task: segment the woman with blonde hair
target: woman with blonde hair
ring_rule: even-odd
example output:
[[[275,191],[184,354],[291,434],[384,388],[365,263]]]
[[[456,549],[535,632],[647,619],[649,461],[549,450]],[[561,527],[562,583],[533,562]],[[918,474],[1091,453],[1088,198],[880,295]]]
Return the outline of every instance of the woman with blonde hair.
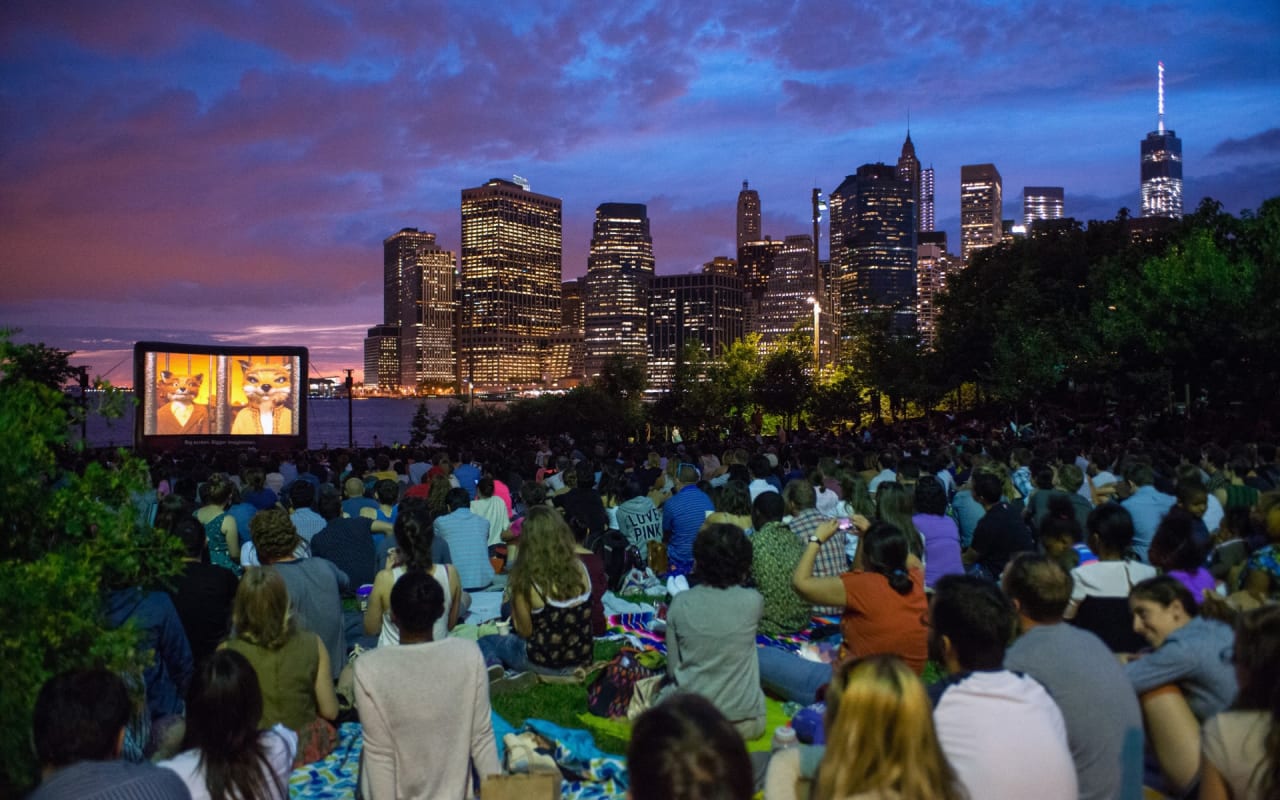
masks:
[[[818,768],[813,797],[825,800],[961,800],[966,796],[941,749],[933,723],[932,706],[923,683],[901,659],[888,655],[876,655],[847,662],[836,670],[826,695],[826,747]],[[799,771],[799,752],[785,751],[770,766],[765,798],[787,796],[781,784],[789,781],[792,786]]]
[[[280,723],[297,733],[299,739],[295,766],[321,759],[336,746],[336,732],[330,723],[339,713],[327,649],[319,636],[309,631],[299,630],[290,607],[289,594],[283,578],[274,567],[249,567],[239,584],[232,613],[234,636],[222,646],[242,654],[253,667],[262,690],[262,712],[257,728],[262,731]]]
[[[512,633],[480,637],[478,643],[488,665],[544,674],[568,674],[591,663],[594,643],[591,626],[591,582],[587,569],[576,555],[574,536],[558,510],[545,506],[529,508],[520,537],[520,556],[511,571],[508,587],[512,610]]]

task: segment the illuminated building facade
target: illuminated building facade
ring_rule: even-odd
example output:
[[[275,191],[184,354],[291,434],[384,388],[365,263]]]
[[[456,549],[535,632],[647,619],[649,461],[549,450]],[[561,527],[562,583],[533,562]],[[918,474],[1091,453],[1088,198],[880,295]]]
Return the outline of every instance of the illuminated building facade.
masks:
[[[872,310],[891,313],[893,330],[904,333],[914,330],[916,298],[916,243],[914,191],[910,183],[900,178],[896,168],[879,163],[863,165],[831,194],[830,254],[838,286],[841,339],[846,341],[852,334],[859,316]]]
[[[649,348],[648,380],[651,388],[666,389],[672,385],[678,358],[687,343],[697,341],[712,358],[718,356],[731,343],[743,337],[744,288],[741,279],[731,275],[696,273],[681,275],[655,275],[650,285]]]
[[[917,231],[923,230],[921,223],[922,172],[920,162],[916,156],[914,145],[908,132],[903,144],[897,166],[897,174],[899,179],[908,182],[912,189],[912,195],[915,202],[915,227]]]
[[[1183,215],[1182,143],[1173,130],[1165,128],[1164,115],[1164,66],[1161,61],[1158,65],[1158,119],[1157,130],[1149,133],[1141,143],[1141,186],[1142,216],[1180,219]]]
[[[1002,217],[1002,179],[994,164],[965,165],[961,167],[961,254],[966,264],[970,263],[971,256],[975,251],[1000,243],[1003,234]]]
[[[399,351],[399,341],[400,331],[398,326],[385,324],[369,328],[364,343],[364,383],[366,387],[377,387],[383,390],[394,390],[398,388],[400,364]]]
[[[461,204],[461,267],[462,309],[460,325],[460,371],[463,381],[485,390],[503,390],[540,385],[548,379],[544,373],[549,337],[561,329],[560,301],[562,245],[561,200],[531,192],[525,185],[494,178],[480,187],[463,190]]]
[[[764,293],[764,298],[749,330],[760,335],[762,353],[773,352],[798,325],[812,333],[813,303],[815,299],[821,304],[823,292],[817,280],[817,272],[814,267],[812,238],[808,235],[793,235],[786,238],[776,259]]]
[[[738,197],[737,208],[737,237],[738,259],[741,264],[743,248],[747,243],[760,241],[762,237],[762,215],[760,199],[757,191],[749,189],[748,182],[744,180]]]
[[[597,207],[586,279],[585,318],[585,368],[588,379],[599,375],[602,367],[610,357],[619,356],[642,363],[647,357],[649,285],[654,273],[654,257],[646,206],[642,204],[606,203]]]
[[[437,246],[434,234],[421,234],[431,240],[419,240],[414,258],[406,264],[401,274],[400,341],[399,345],[400,375],[400,386],[420,391],[444,391],[455,389],[457,357],[455,335],[457,306],[456,297],[456,254]]]
[[[917,249],[917,326],[922,346],[932,350],[936,343],[938,314],[937,299],[946,290],[948,274],[956,267],[953,257],[947,253],[946,232],[923,232],[919,234]]]
[[[933,166],[921,170],[920,195],[920,208],[918,232],[934,231],[935,227],[935,172]]]
[[[1029,186],[1024,188],[1023,195],[1023,207],[1024,223],[1026,230],[1030,232],[1036,220],[1056,220],[1064,217],[1064,187],[1035,187]]]
[[[584,303],[586,288],[586,278],[582,277],[562,282],[561,319],[561,330],[565,329],[583,332],[585,325],[585,312]]]
[[[735,259],[722,256],[716,256],[710,261],[703,264],[702,271],[705,274],[709,274],[738,275],[738,265]]]

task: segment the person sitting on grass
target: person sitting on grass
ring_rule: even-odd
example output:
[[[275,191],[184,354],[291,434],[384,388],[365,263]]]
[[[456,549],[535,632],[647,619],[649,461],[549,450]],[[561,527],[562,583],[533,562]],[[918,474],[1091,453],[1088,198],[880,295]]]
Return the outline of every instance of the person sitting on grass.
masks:
[[[521,672],[528,671],[546,675],[569,675],[591,663],[594,644],[591,626],[591,582],[587,569],[576,555],[574,538],[566,522],[556,509],[544,506],[530,509],[522,529],[519,558],[511,571],[508,589],[511,604],[513,633],[484,636],[478,642],[487,664]]]
[[[377,572],[364,616],[364,633],[369,636],[378,635],[378,646],[396,645],[400,642],[399,631],[392,618],[390,602],[393,586],[409,572],[420,572],[429,576],[439,584],[444,598],[443,612],[436,619],[433,634],[433,641],[442,641],[457,623],[463,605],[461,583],[456,569],[451,565],[433,564],[432,553],[434,531],[424,506],[407,503],[395,522],[395,535],[398,546],[397,551],[389,556],[386,568]]]
[[[399,631],[399,647],[380,647],[361,656],[354,665],[355,704],[364,730],[359,792],[368,800],[405,797],[471,797],[473,768],[480,778],[501,772],[492,725],[488,681],[483,657],[475,642],[456,638],[436,639],[435,634],[445,609],[445,595],[438,581],[422,570],[414,570],[395,581],[390,593],[390,619]],[[406,690],[412,691],[412,702],[406,702]]]
[[[132,800],[136,798],[189,798],[190,794],[180,778],[172,772],[147,763],[135,764],[120,760],[131,704],[127,688],[120,676],[103,669],[89,669],[61,673],[46,681],[37,696],[33,717],[33,741],[41,772],[41,783],[27,800]]]
[[[752,543],[738,526],[728,523],[710,523],[704,526],[694,543],[694,587],[673,597],[668,613],[666,633],[668,684],[663,690],[664,696],[676,692],[693,692],[707,697],[747,741],[761,736],[765,729],[765,698],[760,686],[756,656],[756,636],[764,602],[759,592],[745,586],[751,571]]]
[[[257,798],[283,800],[288,797],[288,782],[298,744],[298,734],[279,724],[261,732],[257,727],[263,708],[262,694],[254,668],[244,656],[225,648],[213,654],[196,673],[188,698],[187,724],[183,745],[184,751],[159,765],[175,771],[188,787],[194,800],[231,800],[235,798]]]
[[[752,765],[742,738],[710,701],[695,694],[677,694],[645,712],[635,721],[627,755],[630,784],[628,794],[632,800],[750,800],[754,790]]]

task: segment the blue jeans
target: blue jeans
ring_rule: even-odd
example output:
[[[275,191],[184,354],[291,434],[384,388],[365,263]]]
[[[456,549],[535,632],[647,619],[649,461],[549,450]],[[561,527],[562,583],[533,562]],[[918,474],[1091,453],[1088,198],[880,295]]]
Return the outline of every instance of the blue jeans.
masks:
[[[506,669],[521,672],[527,671],[547,675],[568,675],[573,673],[577,667],[553,668],[541,666],[530,661],[527,654],[527,641],[516,634],[495,634],[480,637],[477,642],[487,666],[500,665]]]
[[[767,692],[785,700],[807,705],[815,702],[818,689],[829,682],[832,677],[832,665],[810,661],[780,648],[766,646],[757,648],[761,685]]]

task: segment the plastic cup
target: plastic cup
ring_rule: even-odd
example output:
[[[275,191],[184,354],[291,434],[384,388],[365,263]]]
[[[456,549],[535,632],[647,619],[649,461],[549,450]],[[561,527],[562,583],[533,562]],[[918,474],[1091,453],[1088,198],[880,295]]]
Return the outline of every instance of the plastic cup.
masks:
[[[362,612],[367,610],[370,598],[373,588],[373,584],[363,584],[357,589],[356,594],[359,604],[360,609]]]

